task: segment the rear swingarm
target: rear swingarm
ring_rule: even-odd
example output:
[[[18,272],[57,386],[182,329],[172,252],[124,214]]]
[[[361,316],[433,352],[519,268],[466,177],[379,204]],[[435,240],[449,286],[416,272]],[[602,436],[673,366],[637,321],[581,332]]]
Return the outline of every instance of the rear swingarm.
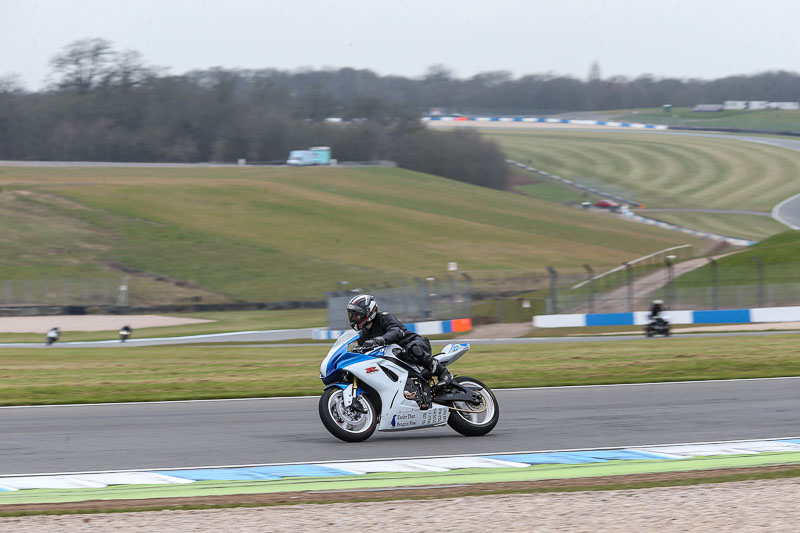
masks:
[[[454,382],[445,390],[436,390],[434,397],[434,401],[438,403],[449,402],[468,402],[474,404],[478,404],[483,401],[483,397],[477,392]]]

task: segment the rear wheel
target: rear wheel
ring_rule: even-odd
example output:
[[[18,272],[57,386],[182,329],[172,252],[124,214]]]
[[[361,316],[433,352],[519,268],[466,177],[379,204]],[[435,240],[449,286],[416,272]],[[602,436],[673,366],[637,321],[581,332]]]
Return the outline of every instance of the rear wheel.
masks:
[[[499,406],[493,392],[479,380],[464,376],[453,379],[458,383],[474,390],[480,394],[482,400],[478,403],[468,402],[453,402],[448,420],[448,424],[457,432],[466,436],[481,436],[489,433],[496,425],[499,419]]]
[[[338,387],[332,387],[325,390],[319,401],[319,413],[322,423],[331,434],[340,439],[347,442],[359,442],[368,439],[376,430],[378,418],[375,407],[366,394],[361,394],[355,401],[359,403],[361,410],[356,410],[354,406],[344,407],[344,391]]]

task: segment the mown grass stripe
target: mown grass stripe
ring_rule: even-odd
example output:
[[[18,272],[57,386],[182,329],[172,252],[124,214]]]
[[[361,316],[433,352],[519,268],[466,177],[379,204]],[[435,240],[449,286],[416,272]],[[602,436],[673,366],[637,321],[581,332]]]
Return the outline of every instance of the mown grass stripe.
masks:
[[[766,211],[779,202],[797,192],[798,188],[795,178],[800,172],[800,153],[792,149],[740,140],[735,138],[640,134],[625,132],[531,130],[525,131],[481,130],[484,135],[500,143],[509,159],[529,161],[531,165],[565,178],[604,184],[610,190],[627,190],[627,196],[651,207],[748,209]],[[735,214],[729,219],[718,219],[716,229],[703,225],[704,219],[697,220],[695,227],[724,234],[737,235],[736,230],[746,225]],[[779,225],[765,226],[752,236],[759,237],[780,231]],[[719,220],[727,222],[721,229]]]

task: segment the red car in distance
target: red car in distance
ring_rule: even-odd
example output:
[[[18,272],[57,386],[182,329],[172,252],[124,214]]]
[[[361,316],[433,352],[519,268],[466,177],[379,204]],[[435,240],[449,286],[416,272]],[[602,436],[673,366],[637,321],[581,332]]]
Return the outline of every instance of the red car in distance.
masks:
[[[608,200],[601,200],[594,203],[593,206],[601,208],[606,208],[610,209],[619,208],[619,204],[615,202]]]

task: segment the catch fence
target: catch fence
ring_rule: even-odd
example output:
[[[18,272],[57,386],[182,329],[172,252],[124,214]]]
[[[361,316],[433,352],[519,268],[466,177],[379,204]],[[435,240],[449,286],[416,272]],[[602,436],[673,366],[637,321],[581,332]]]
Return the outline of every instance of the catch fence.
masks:
[[[0,280],[0,306],[82,306],[105,305],[128,305],[127,290],[127,282],[118,278],[67,278],[63,279],[10,279]]]
[[[594,279],[570,286],[565,286],[554,281],[546,306],[548,314],[563,313],[606,313],[639,311],[646,310],[655,298],[662,300],[668,309],[684,309],[703,310],[792,306],[800,304],[800,263],[765,264],[757,257],[732,264],[705,258],[682,261],[666,259],[662,265],[651,265],[646,269],[625,268],[601,279]]]
[[[347,302],[358,293],[370,293],[377,299],[380,311],[390,312],[403,322],[414,322],[430,320],[439,320],[472,317],[471,282],[465,278],[457,279],[452,276],[447,276],[443,279],[432,277],[423,279],[415,278],[414,282],[393,286],[387,284],[382,288],[366,287],[343,291],[331,292],[326,294],[327,303],[328,327],[336,330],[349,328],[346,309]]]

